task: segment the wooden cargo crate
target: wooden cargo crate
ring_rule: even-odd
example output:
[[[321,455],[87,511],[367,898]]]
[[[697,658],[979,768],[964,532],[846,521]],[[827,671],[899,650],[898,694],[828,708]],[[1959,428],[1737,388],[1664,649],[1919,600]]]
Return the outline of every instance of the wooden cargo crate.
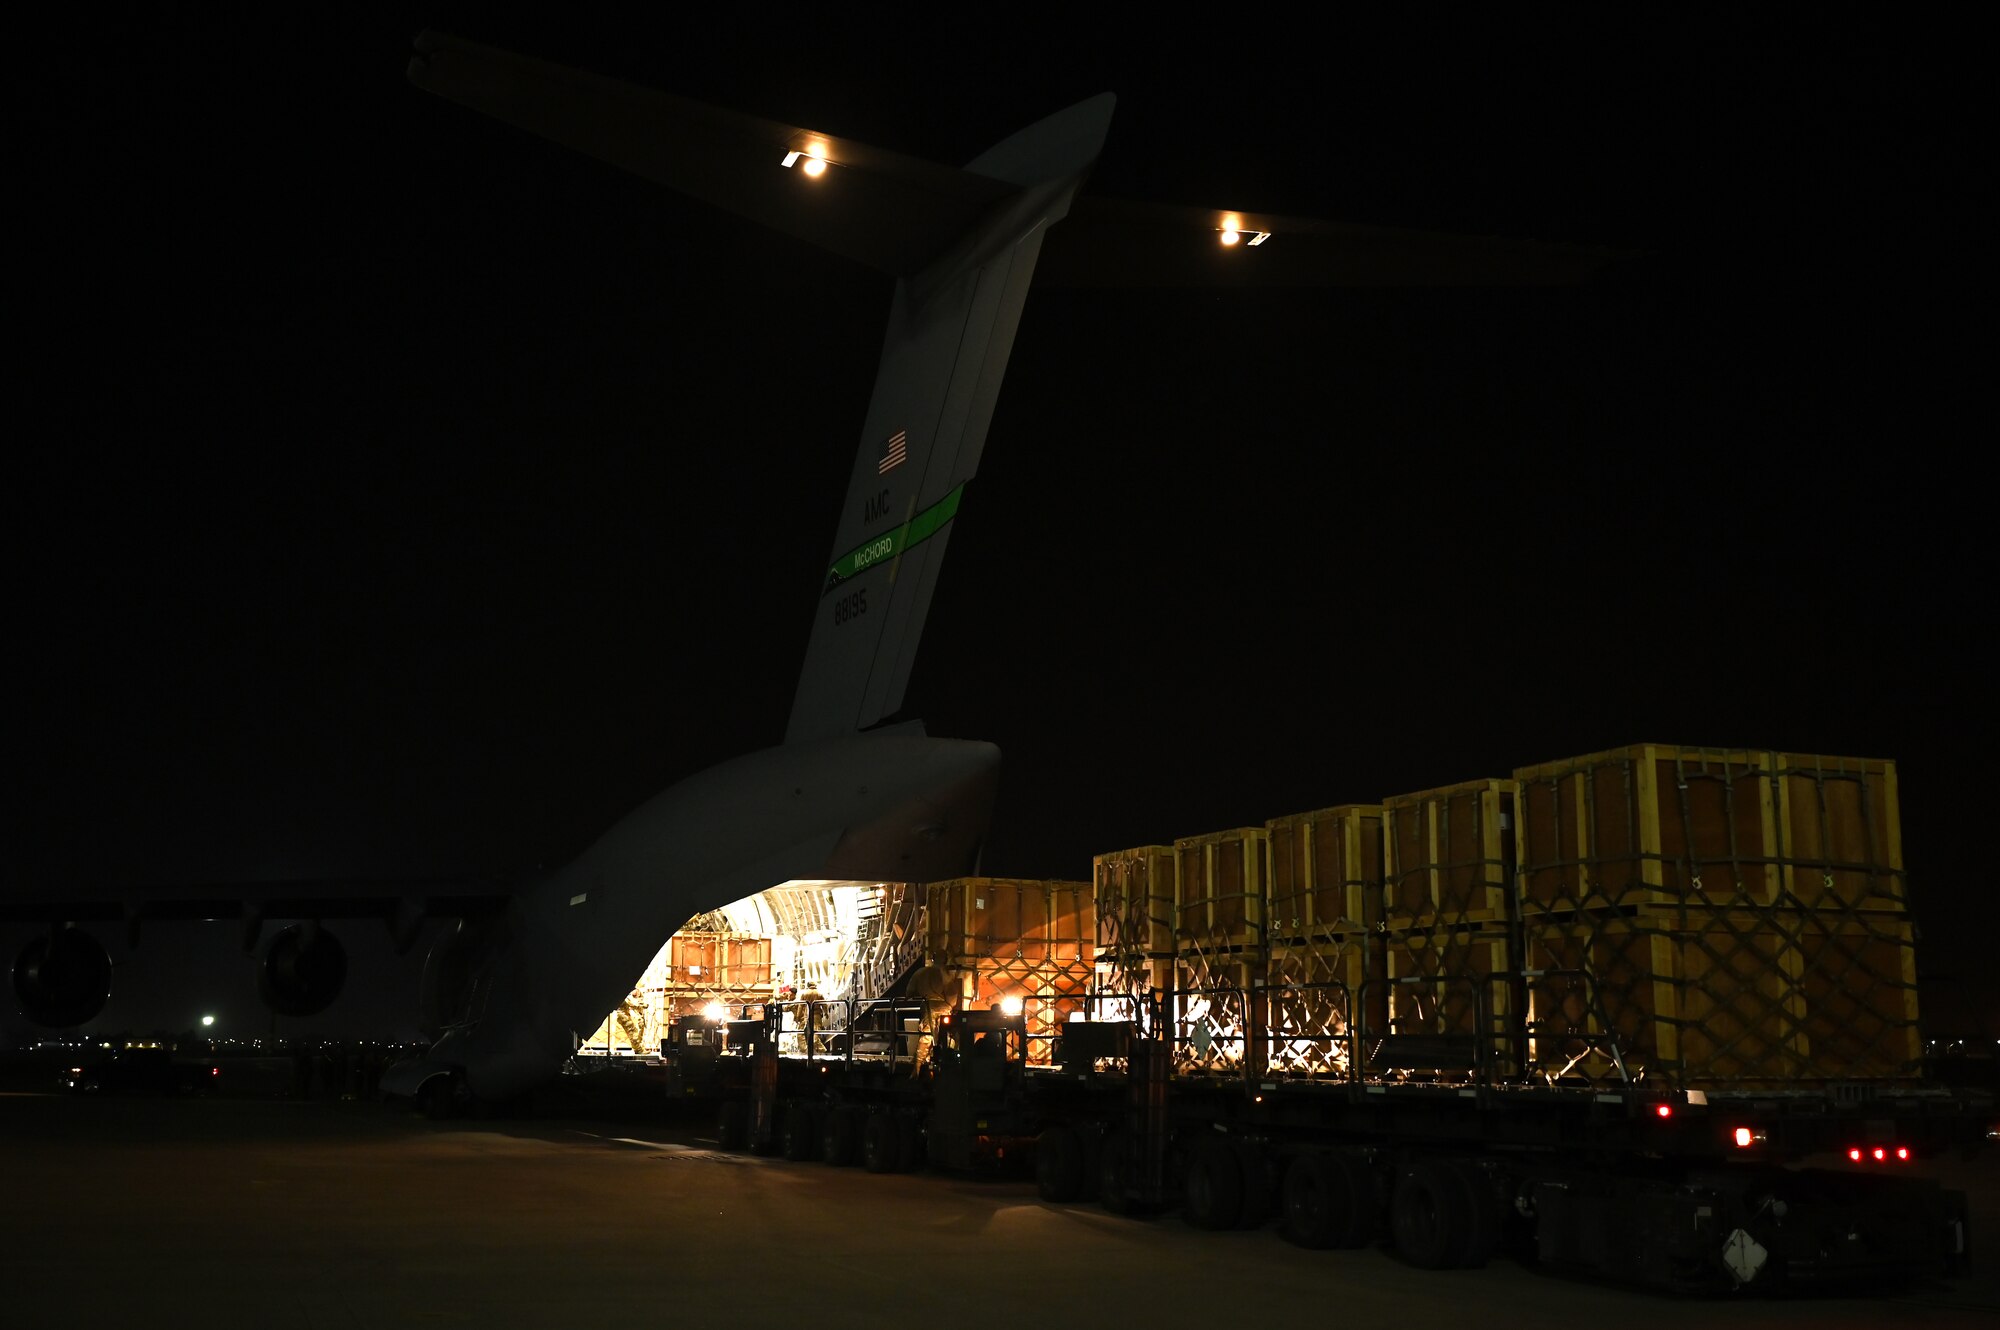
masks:
[[[688,990],[715,991],[769,988],[771,980],[772,942],[769,938],[737,935],[679,932],[671,937],[665,981],[674,991]]]
[[[1176,878],[1176,952],[1261,946],[1264,936],[1264,897],[1268,858],[1268,833],[1261,827],[1235,829],[1179,839],[1175,842]]]
[[[1494,1036],[1515,1008],[1509,937],[1504,924],[1450,930],[1389,932],[1384,939],[1388,1034],[1400,1035]],[[1370,1036],[1381,1033],[1370,1023]]]
[[[1889,760],[1779,753],[1771,758],[1778,800],[1777,826],[1782,840],[1781,882],[1786,906],[1802,908],[1904,909],[1906,902],[1896,765]]]
[[[1488,779],[1394,797],[1383,803],[1383,834],[1386,926],[1391,930],[1429,931],[1507,919],[1513,890],[1514,856],[1513,814],[1518,788],[1513,780]]]
[[[1907,917],[1893,913],[1860,914],[1773,911],[1686,911],[1528,920],[1524,927],[1531,1060],[1538,1073],[1551,1081],[1613,1082],[1620,1079],[1614,1048],[1627,1073],[1647,1084],[1724,1089],[1754,1089],[1913,1076],[1920,1060],[1913,938]]]
[[[1269,840],[1269,874],[1267,890],[1267,918],[1271,939],[1299,939],[1317,933],[1340,933],[1372,929],[1383,915],[1382,807],[1375,805],[1345,805],[1273,819],[1266,824]]]
[[[928,954],[932,963],[947,964],[962,960],[1017,959],[1033,962],[1050,961],[1089,968],[1095,952],[1095,910],[1089,883],[976,877],[955,879],[927,885]]]
[[[1769,753],[1646,744],[1524,768],[1513,773],[1521,788],[1518,850],[1520,905],[1523,915],[1577,909],[1687,907],[1705,909],[1761,908],[1777,901],[1779,844]]]
[[[1174,948],[1175,852],[1172,846],[1143,846],[1095,856],[1092,870],[1098,959],[1113,959],[1123,969],[1141,969],[1147,960],[1170,957]]]

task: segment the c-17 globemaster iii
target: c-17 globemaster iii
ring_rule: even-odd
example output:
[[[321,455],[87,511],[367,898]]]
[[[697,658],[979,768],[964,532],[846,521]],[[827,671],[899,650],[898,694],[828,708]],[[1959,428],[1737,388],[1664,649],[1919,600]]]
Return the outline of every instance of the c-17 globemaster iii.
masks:
[[[111,890],[86,887],[0,899],[0,918],[50,923],[17,958],[13,984],[24,1014],[46,1026],[76,1026],[101,1012],[111,980],[108,953],[78,922],[154,918],[235,918],[251,948],[265,920],[299,919],[263,948],[259,986],[275,1011],[306,1015],[330,1004],[345,978],[344,951],[322,920],[379,915],[407,947],[424,918],[459,916],[462,926],[428,957],[421,1002],[435,1045],[386,1074],[383,1088],[439,1105],[512,1097],[553,1076],[673,932],[695,915],[790,880],[931,881],[974,872],[989,823],[1001,755],[990,742],[929,737],[921,722],[897,720],[954,520],[977,469],[1025,299],[1035,279],[1073,285],[1508,285],[1574,281],[1601,261],[1595,251],[1513,240],[1435,235],[1230,210],[1102,200],[1079,194],[1104,145],[1115,97],[1105,93],[1051,114],[954,169],[809,128],[763,120],[441,34],[420,35],[408,74],[413,85],[874,269],[895,282],[880,362],[813,606],[813,624],[783,743],[679,780],[620,820],[570,864],[511,889],[456,881],[245,883]]]

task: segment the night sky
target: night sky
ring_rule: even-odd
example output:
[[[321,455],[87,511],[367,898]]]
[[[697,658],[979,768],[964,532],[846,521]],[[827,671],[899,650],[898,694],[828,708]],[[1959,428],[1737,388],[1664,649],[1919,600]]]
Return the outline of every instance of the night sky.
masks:
[[[1692,28],[1663,13],[1472,29],[1439,12],[1379,27],[1240,6],[1165,26],[1003,18],[862,25],[771,5],[736,23],[675,6],[670,20],[508,24],[443,7],[320,20],[216,9],[83,21],[18,51],[10,280],[17,884],[516,871],[557,864],[672,779],[780,737],[881,341],[888,280],[417,92],[403,80],[411,36],[426,25],[950,164],[1091,93],[1121,98],[1092,190],[1122,197],[1611,246],[1627,256],[1586,288],[1507,292],[1038,292],[1029,300],[979,477],[967,492],[905,708],[937,734],[993,740],[1006,756],[987,873],[1087,878],[1091,855],[1645,740],[1896,757],[1925,970],[1983,984],[2000,919],[1988,870],[1982,639],[1993,618],[1976,559],[1989,307],[1970,34],[1846,21]],[[130,960],[108,1019],[175,1022],[191,1002],[249,1003],[230,931],[183,927]],[[400,1031],[412,973],[381,950],[323,1028],[361,1034]]]

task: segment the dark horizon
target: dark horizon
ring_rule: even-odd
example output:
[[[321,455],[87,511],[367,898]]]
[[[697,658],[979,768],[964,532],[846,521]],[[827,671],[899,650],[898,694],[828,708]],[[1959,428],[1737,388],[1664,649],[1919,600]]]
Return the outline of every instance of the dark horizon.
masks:
[[[1983,368],[1962,329],[1978,302],[1969,44],[1949,31],[1670,31],[1625,17],[1579,33],[1392,26],[1305,43],[1258,14],[1198,31],[843,25],[774,10],[761,26],[682,16],[658,28],[486,27],[449,9],[338,24],[140,16],[49,35],[26,78],[28,255],[15,304],[35,446],[21,452],[15,553],[30,701],[21,820],[26,883],[526,871],[561,862],[658,787],[779,736],[879,344],[887,281],[425,96],[402,81],[411,35],[425,24],[953,164],[1047,112],[1106,89],[1121,97],[1095,193],[1607,246],[1626,256],[1592,285],[1548,292],[1037,292],[1030,298],[978,480],[968,490],[904,711],[943,735],[993,740],[1006,759],[986,873],[1087,878],[1092,854],[1455,782],[1643,740],[1897,758],[1923,969],[1957,976],[1997,1007],[1981,948],[2000,918],[1983,882],[1972,701],[1980,600],[1967,592],[1975,482],[1946,468]],[[156,929],[125,975],[173,987]],[[400,992],[414,958],[354,978]]]

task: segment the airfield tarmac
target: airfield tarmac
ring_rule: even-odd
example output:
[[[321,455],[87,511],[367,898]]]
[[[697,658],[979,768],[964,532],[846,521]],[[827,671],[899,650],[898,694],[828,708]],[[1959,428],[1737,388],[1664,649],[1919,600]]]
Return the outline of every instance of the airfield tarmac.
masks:
[[[868,1173],[718,1152],[699,1123],[557,1119],[433,1123],[384,1103],[270,1099],[102,1100],[0,1093],[0,1173],[6,1196],[0,1302],[6,1325],[288,1327],[721,1325],[810,1329],[901,1323],[1050,1326],[1269,1324],[1439,1325],[1466,1319],[1485,1327],[1652,1326],[1993,1326],[2000,1311],[2000,1276],[1988,1267],[1954,1283],[1865,1298],[1683,1300],[1553,1276],[1500,1259],[1481,1270],[1427,1274],[1379,1250],[1319,1254],[1291,1248],[1271,1232],[1213,1234],[1190,1229],[1176,1214],[1144,1222],[1116,1218],[1092,1206],[1044,1204],[1029,1183]],[[2000,1156],[1935,1166],[1972,1195],[1974,1248],[2000,1239]]]

